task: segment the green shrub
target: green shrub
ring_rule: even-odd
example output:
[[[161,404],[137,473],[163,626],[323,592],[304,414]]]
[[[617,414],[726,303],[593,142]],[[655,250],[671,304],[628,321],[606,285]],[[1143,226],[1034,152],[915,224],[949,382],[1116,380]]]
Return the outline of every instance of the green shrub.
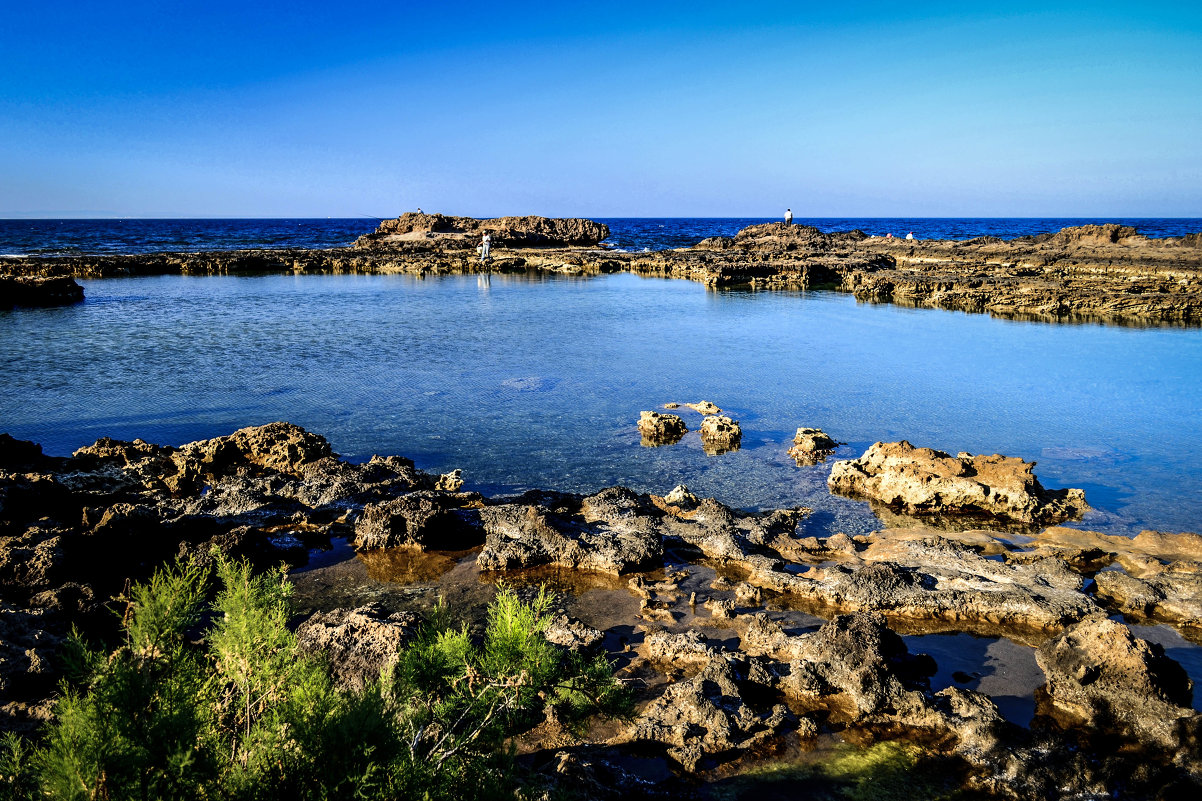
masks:
[[[157,572],[149,583],[132,588],[122,620],[123,643],[113,652],[87,648],[77,637],[71,641],[68,672],[53,724],[36,754],[17,738],[0,740],[0,790],[6,798],[40,796],[67,799],[268,799],[513,798],[515,782],[507,741],[538,718],[548,703],[561,708],[563,718],[575,721],[592,712],[625,714],[631,704],[604,659],[588,660],[554,647],[544,637],[552,598],[543,590],[528,604],[504,586],[490,606],[483,642],[475,643],[464,628],[453,629],[441,604],[389,673],[360,693],[337,689],[324,661],[304,657],[286,624],[290,586],[282,570],[255,576],[247,564],[218,558],[216,599],[206,607],[209,572],[187,562]],[[208,614],[214,622],[203,631],[198,624]]]

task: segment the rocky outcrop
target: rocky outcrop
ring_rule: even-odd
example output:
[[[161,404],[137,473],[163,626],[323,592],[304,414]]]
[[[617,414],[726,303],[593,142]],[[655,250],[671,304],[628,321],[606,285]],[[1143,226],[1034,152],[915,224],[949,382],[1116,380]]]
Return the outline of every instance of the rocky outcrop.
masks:
[[[688,431],[682,418],[676,415],[659,413],[654,411],[641,411],[639,420],[637,424],[642,438],[642,444],[646,446],[654,446],[677,443]]]
[[[702,444],[707,453],[718,454],[739,449],[741,442],[742,432],[738,422],[726,416],[710,415],[703,419],[700,431]]]
[[[69,305],[80,302],[84,299],[83,288],[72,278],[63,276],[42,278],[30,276],[6,277],[0,276],[0,309],[10,309],[14,307],[43,307]]]
[[[695,771],[705,759],[751,749],[779,733],[796,720],[784,705],[779,704],[759,713],[743,699],[739,683],[747,681],[747,666],[736,659],[722,655],[711,658],[694,678],[669,686],[663,694],[645,707],[629,729],[611,742],[640,742],[667,745],[666,754],[688,771]]]
[[[542,566],[553,566],[617,574],[658,566],[662,557],[662,537],[648,499],[621,487],[608,489],[589,497],[558,496],[557,503],[508,503],[485,507],[479,512],[487,540],[476,561],[482,570],[508,570]]]
[[[394,665],[402,648],[415,638],[421,620],[412,612],[385,613],[380,607],[368,606],[355,609],[337,609],[313,614],[296,628],[297,641],[302,653],[322,657],[328,662],[335,680],[342,689],[355,692],[380,679],[383,672]]]
[[[534,216],[507,217],[484,219],[408,212],[395,219],[382,221],[375,231],[360,238],[353,246],[357,248],[375,248],[410,242],[436,243],[441,247],[474,247],[485,232],[489,233],[493,246],[502,247],[595,246],[610,235],[606,225],[579,218],[550,218]]]
[[[1120,570],[1096,572],[1095,578],[1097,599],[1109,609],[1135,619],[1161,621],[1196,630],[1202,629],[1202,566],[1198,562],[1182,566],[1184,570],[1166,572],[1142,579],[1134,577]]]
[[[1073,489],[1050,491],[1044,489],[1033,472],[1035,463],[1001,455],[979,456],[963,453],[956,456],[928,448],[917,448],[905,441],[891,443],[876,442],[860,459],[836,462],[828,480],[829,489],[839,494],[870,499],[910,513],[985,515],[1028,524],[1048,524],[1078,517],[1088,508],[1082,490]]]
[[[801,427],[796,430],[792,446],[787,451],[788,455],[794,459],[799,466],[814,465],[820,463],[837,448],[838,443],[820,429]]]
[[[434,490],[424,490],[409,493],[388,501],[366,505],[355,526],[355,546],[360,550],[367,550],[398,547],[414,547],[439,550],[456,550],[473,547],[484,542],[484,531],[480,523],[478,510],[468,507],[479,507],[482,497],[474,493],[456,493]]]
[[[1120,321],[1126,324],[1195,324],[1202,321],[1202,252],[1200,235],[1150,240],[1117,226],[1085,226],[1007,241],[985,236],[972,240],[908,240],[866,236],[861,232],[824,233],[804,226],[759,225],[749,227],[735,236],[707,239],[694,248],[650,253],[629,253],[557,249],[549,243],[592,246],[607,234],[599,224],[579,220],[539,222],[546,218],[504,218],[484,220],[409,213],[381,223],[380,230],[361,239],[356,247],[321,250],[255,250],[113,256],[27,257],[0,260],[0,277],[99,277],[160,274],[305,273],[403,273],[423,274],[535,271],[589,275],[621,271],[699,281],[713,288],[744,286],[768,289],[827,289],[851,293],[861,300],[981,312],[1019,319]],[[507,250],[483,266],[473,251],[487,225],[496,245]]]
[[[1079,624],[1041,646],[1036,653],[1037,662],[1048,678],[1047,697],[1052,713],[1075,723],[1106,731],[1115,731],[1142,743],[1173,749],[1197,735],[1198,717],[1191,707],[1192,683],[1178,664],[1164,656],[1162,648],[1134,637],[1125,625],[1103,618],[1095,618]]]

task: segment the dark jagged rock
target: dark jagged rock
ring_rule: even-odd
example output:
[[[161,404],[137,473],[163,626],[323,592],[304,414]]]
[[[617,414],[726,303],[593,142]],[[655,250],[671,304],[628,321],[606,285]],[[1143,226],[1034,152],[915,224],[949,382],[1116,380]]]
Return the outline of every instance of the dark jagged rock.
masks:
[[[80,302],[84,299],[83,288],[72,278],[63,276],[42,278],[29,276],[8,277],[0,276],[0,309],[10,309],[14,307],[43,307],[68,305]]]
[[[553,510],[538,504],[511,503],[487,507],[479,511],[487,539],[476,563],[484,570],[508,570],[548,565],[618,574],[657,566],[662,558],[662,538],[656,519],[648,516],[653,508],[648,500],[624,488],[610,488],[595,495],[577,499],[575,510]]]
[[[355,526],[355,547],[364,550],[406,546],[445,550],[456,550],[473,547],[484,542],[484,530],[481,526],[478,512],[464,507],[480,504],[482,498],[477,494],[424,490],[406,494],[392,500],[366,506]]]
[[[1053,714],[1105,731],[1116,731],[1144,743],[1174,749],[1196,736],[1200,719],[1191,707],[1193,684],[1178,664],[1165,656],[1161,647],[1136,638],[1125,625],[1103,618],[1094,618],[1080,623],[1041,646],[1036,653],[1037,660],[1048,679],[1047,696]]]

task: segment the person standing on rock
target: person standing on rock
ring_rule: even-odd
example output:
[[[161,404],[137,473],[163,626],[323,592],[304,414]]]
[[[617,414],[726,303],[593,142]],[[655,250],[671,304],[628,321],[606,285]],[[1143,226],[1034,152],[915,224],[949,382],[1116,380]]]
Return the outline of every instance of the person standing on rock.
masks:
[[[791,226],[793,218],[793,214],[791,208],[787,208],[785,214],[784,219],[784,223],[785,227]]]
[[[481,262],[485,262],[489,260],[490,256],[490,252],[491,238],[489,233],[485,232],[482,238],[482,242],[480,248]]]

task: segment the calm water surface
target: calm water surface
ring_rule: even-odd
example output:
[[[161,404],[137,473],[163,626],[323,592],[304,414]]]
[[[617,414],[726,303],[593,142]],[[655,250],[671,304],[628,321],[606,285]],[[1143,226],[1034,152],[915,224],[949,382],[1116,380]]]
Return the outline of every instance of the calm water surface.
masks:
[[[470,487],[489,493],[539,486],[586,492],[615,483],[662,494],[678,483],[742,508],[812,505],[811,533],[865,531],[879,525],[865,504],[829,496],[824,485],[830,464],[799,468],[783,453],[797,426],[819,426],[846,444],[836,458],[855,457],[874,441],[901,439],[950,451],[999,452],[1035,460],[1045,487],[1082,486],[1096,509],[1080,525],[1113,533],[1133,533],[1143,528],[1202,531],[1202,331],[1006,322],[981,315],[864,304],[834,293],[712,292],[695,283],[618,275],[587,279],[453,276],[272,276],[248,277],[153,277],[85,282],[86,302],[69,308],[0,311],[0,430],[43,443],[48,454],[65,454],[102,436],[177,444],[275,420],[289,420],[326,436],[344,457],[363,461],[375,453],[407,455],[430,471],[463,468]],[[681,410],[693,432],[674,447],[643,448],[634,424],[641,409],[708,398],[743,423],[743,449],[707,457],[694,433],[701,416]]]

